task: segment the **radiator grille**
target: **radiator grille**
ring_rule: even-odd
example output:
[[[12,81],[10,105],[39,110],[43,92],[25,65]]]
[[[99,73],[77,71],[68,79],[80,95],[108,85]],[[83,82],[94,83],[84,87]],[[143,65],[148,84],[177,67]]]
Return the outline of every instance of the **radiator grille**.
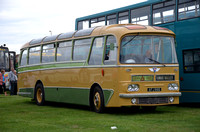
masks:
[[[138,103],[139,104],[157,104],[168,103],[168,97],[161,97],[159,98],[139,98]]]

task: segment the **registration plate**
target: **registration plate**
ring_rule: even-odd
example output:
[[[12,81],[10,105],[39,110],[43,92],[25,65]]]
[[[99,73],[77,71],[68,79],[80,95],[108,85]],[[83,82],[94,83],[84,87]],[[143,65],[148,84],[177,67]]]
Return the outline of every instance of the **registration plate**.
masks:
[[[148,88],[147,91],[150,92],[156,92],[161,91],[161,88]]]

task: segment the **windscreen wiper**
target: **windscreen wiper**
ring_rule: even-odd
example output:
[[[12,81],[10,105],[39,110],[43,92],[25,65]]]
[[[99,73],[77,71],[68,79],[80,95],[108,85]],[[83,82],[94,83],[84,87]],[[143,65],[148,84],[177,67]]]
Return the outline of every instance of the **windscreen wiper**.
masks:
[[[132,37],[129,41],[122,45],[125,46],[126,45],[136,38],[139,34],[138,32],[138,34]]]
[[[162,64],[165,68],[166,65],[155,60],[151,58],[147,58],[150,60],[158,64]]]

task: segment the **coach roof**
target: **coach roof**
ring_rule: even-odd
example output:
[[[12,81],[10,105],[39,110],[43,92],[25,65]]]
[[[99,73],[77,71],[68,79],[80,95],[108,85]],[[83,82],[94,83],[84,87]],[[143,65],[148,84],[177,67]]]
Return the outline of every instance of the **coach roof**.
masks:
[[[175,34],[171,31],[165,28],[153,26],[149,26],[130,24],[116,24],[112,25],[104,26],[90,28],[76,31],[72,32],[62,33],[57,35],[42,37],[44,38],[34,39],[32,40],[26,44],[21,48],[23,48],[35,45],[47,43],[51,42],[60,41],[71,39],[82,38],[86,36],[97,36],[102,35],[113,34],[136,33],[152,33],[169,34],[173,35]]]

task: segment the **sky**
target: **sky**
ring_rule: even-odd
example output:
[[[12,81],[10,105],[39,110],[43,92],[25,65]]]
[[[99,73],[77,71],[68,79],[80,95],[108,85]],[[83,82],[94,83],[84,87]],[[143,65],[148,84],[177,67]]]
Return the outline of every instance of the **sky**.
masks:
[[[70,32],[75,30],[75,19],[81,17],[98,13],[118,8],[142,2],[147,0],[102,0],[98,1],[92,0],[73,0],[69,2],[69,0],[0,0],[0,45],[6,44],[7,47],[9,47],[10,51],[14,51],[19,55],[20,49],[23,45],[33,39],[41,38],[47,36],[54,35],[62,33]]]

